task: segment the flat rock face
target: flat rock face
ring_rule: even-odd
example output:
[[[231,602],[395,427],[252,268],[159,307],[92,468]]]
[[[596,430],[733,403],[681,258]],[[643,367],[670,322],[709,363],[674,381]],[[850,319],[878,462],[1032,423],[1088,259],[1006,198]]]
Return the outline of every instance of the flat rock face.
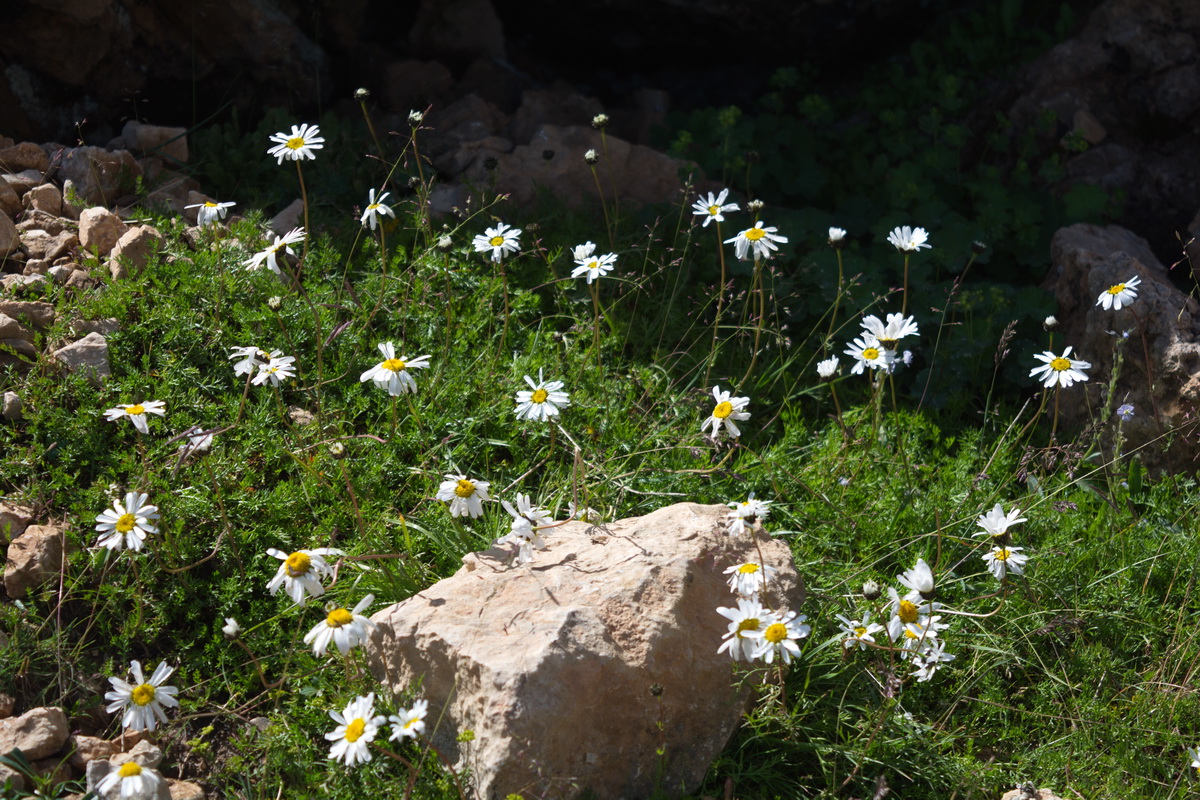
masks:
[[[54,352],[51,357],[63,364],[70,372],[83,374],[94,385],[98,386],[112,374],[109,363],[107,342],[103,336],[97,333],[90,333],[81,339]]]
[[[62,530],[53,526],[29,525],[22,535],[12,540],[7,549],[3,579],[6,592],[13,599],[24,597],[27,591],[58,575],[62,565]]]
[[[35,760],[45,758],[59,751],[68,738],[67,719],[63,710],[57,707],[34,708],[21,716],[0,720],[0,752],[6,753],[14,748],[20,749],[28,760]]]
[[[749,689],[735,690],[733,661],[717,651],[728,623],[714,609],[735,604],[723,570],[761,556],[780,573],[767,597],[772,605],[798,609],[804,593],[787,546],[762,534],[731,537],[726,532],[726,507],[679,504],[600,527],[577,521],[543,531],[547,546],[531,564],[511,565],[512,551],[502,547],[466,556],[459,573],[372,617],[377,626],[367,646],[374,675],[399,693],[420,684],[435,745],[448,758],[473,771],[478,796],[575,797],[588,790],[606,798],[650,796],[660,763],[655,750],[665,743],[666,763],[661,786],[695,788],[741,719],[749,700]],[[468,729],[475,739],[462,751],[455,738]],[[659,698],[650,693],[655,684],[663,689]]]

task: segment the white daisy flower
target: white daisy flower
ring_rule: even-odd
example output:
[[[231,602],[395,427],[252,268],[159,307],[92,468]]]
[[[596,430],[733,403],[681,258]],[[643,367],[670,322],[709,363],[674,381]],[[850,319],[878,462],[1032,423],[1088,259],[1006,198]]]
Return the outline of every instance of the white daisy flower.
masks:
[[[928,235],[924,228],[912,228],[908,226],[894,228],[887,238],[888,242],[901,251],[918,251],[922,248],[932,248],[927,242]]]
[[[288,356],[273,356],[267,364],[259,366],[258,374],[251,380],[254,385],[262,385],[269,381],[274,386],[280,386],[284,380],[295,378],[295,369],[293,365],[296,357]]]
[[[483,515],[483,502],[491,499],[488,495],[489,482],[468,479],[465,475],[445,474],[446,480],[440,484],[436,499],[450,504],[449,511],[451,515],[477,518]]]
[[[942,665],[955,659],[955,655],[944,653],[945,644],[944,640],[934,639],[927,648],[913,656],[912,663],[916,668],[912,674],[920,682],[928,682]]]
[[[290,134],[281,132],[270,136],[270,140],[277,144],[268,150],[269,155],[277,157],[277,164],[281,165],[283,160],[299,161],[306,159],[315,160],[314,150],[323,148],[324,139],[319,136],[319,129],[317,125],[303,124],[299,126],[293,125]]]
[[[324,558],[330,555],[343,555],[344,551],[333,548],[320,548],[308,550],[299,550],[290,554],[271,548],[266,553],[284,562],[279,566],[276,575],[266,584],[271,595],[277,594],[281,586],[286,587],[287,594],[299,605],[304,605],[309,596],[320,596],[325,592],[321,580],[332,572],[332,568]]]
[[[871,623],[869,610],[861,620],[851,620],[842,615],[836,615],[841,624],[841,630],[846,637],[843,642],[844,649],[850,649],[857,645],[860,650],[866,650],[868,645],[875,643],[874,634],[884,631],[884,626],[878,623]]]
[[[598,278],[607,275],[615,263],[617,257],[616,253],[609,253],[602,256],[593,256],[595,244],[589,241],[583,245],[576,246],[573,251],[574,259],[577,265],[571,274],[572,278],[586,276],[589,285]]]
[[[755,499],[754,492],[750,492],[746,501],[734,501],[726,504],[733,510],[726,515],[730,522],[729,534],[734,535],[742,535],[745,531],[745,525],[748,520],[752,524],[769,516],[771,501],[759,500]]]
[[[827,359],[818,362],[817,366],[818,376],[823,380],[831,380],[837,373],[839,365],[839,359],[835,355]]]
[[[522,231],[511,227],[502,222],[493,228],[487,228],[484,234],[476,235],[473,240],[473,245],[477,253],[491,252],[491,260],[498,263],[509,253],[516,253],[520,248],[519,237]]]
[[[165,415],[165,401],[146,401],[136,404],[118,404],[117,407],[104,411],[107,421],[114,421],[127,416],[138,431],[147,435],[149,431],[146,414],[155,414],[161,416]]]
[[[375,188],[369,190],[369,201],[360,219],[360,223],[364,226],[368,225],[373,232],[376,228],[379,215],[386,215],[395,218],[394,210],[383,202],[388,197],[391,192],[384,192],[376,199]]]
[[[227,209],[237,204],[233,202],[218,202],[206,201],[203,203],[184,206],[184,210],[195,208],[200,209],[197,213],[197,223],[199,227],[203,228],[211,224],[219,219],[225,219],[227,214]]]
[[[1015,507],[1005,514],[1001,504],[997,503],[992,510],[978,517],[977,523],[983,530],[972,535],[981,536],[989,535],[995,537],[999,537],[1007,534],[1009,527],[1028,520],[1020,516],[1021,510]]]
[[[1191,760],[1191,767],[1200,773],[1200,747],[1195,748],[1188,748],[1187,753]]]
[[[215,433],[204,433],[200,426],[193,426],[182,433],[187,437],[181,444],[178,450],[180,457],[186,459],[200,452],[206,452],[210,449],[214,439]]]
[[[99,524],[95,526],[95,530],[103,534],[96,546],[113,550],[128,549],[140,552],[148,534],[157,534],[157,527],[150,523],[160,518],[157,506],[144,504],[148,497],[145,493],[129,492],[125,495],[124,504],[119,500],[114,500],[113,509],[106,509],[95,519]]]
[[[428,709],[428,700],[420,699],[415,701],[411,709],[400,709],[400,714],[390,716],[387,720],[393,723],[392,732],[388,740],[402,740],[406,737],[415,739],[424,732],[426,727],[425,720]]]
[[[754,260],[770,258],[778,248],[776,243],[788,243],[788,238],[776,235],[777,227],[764,227],[761,220],[752,228],[742,231],[734,237],[725,241],[725,243],[734,243],[737,258],[744,260],[752,249]]]
[[[937,639],[939,631],[946,629],[948,625],[940,622],[941,616],[921,616],[916,622],[906,623],[902,629],[902,648],[911,654],[921,653]]]
[[[700,431],[704,432],[711,426],[711,437],[716,440],[723,424],[730,437],[734,438],[739,437],[741,432],[735,422],[744,421],[750,418],[751,414],[744,410],[751,400],[747,397],[732,397],[730,391],[721,391],[719,385],[713,387],[712,393],[716,404],[710,416],[702,424]]]
[[[728,651],[734,661],[751,661],[755,660],[758,642],[753,636],[775,621],[774,615],[762,606],[757,599],[739,598],[736,607],[716,608],[717,613],[730,620],[727,632],[723,637],[724,641],[716,653]]]
[[[240,625],[234,617],[225,617],[225,624],[222,628],[222,632],[225,637],[229,639],[236,639],[240,636],[242,629]]]
[[[1089,362],[1069,358],[1072,347],[1068,346],[1060,357],[1049,350],[1039,354],[1034,354],[1035,359],[1044,362],[1042,366],[1034,368],[1030,373],[1030,377],[1035,377],[1042,382],[1044,387],[1048,388],[1057,385],[1067,389],[1076,381],[1085,382],[1089,379],[1084,371],[1092,366]]]
[[[1004,581],[1010,573],[1014,575],[1023,575],[1024,566],[1029,557],[1019,552],[1024,548],[1013,546],[997,546],[981,557],[997,580]]]
[[[925,599],[931,599],[935,592],[935,580],[931,569],[923,558],[918,558],[916,565],[902,574],[898,579],[901,584],[909,588],[911,595],[919,595]]]
[[[325,620],[319,623],[304,636],[304,644],[312,644],[314,654],[319,657],[324,657],[331,641],[339,650],[345,656],[350,649],[366,640],[369,629],[376,627],[370,620],[360,613],[374,602],[374,595],[368,594],[350,611],[344,608],[338,607],[329,609]]]
[[[753,658],[760,658],[771,664],[778,654],[784,664],[788,664],[792,658],[800,656],[800,649],[796,641],[801,638],[807,637],[811,631],[811,626],[804,624],[807,619],[806,615],[798,615],[793,611],[782,611],[777,614],[775,618],[761,629],[753,632],[747,632],[746,636],[757,641],[757,648]]]
[[[418,387],[410,371],[429,367],[429,354],[410,359],[406,357],[396,358],[393,342],[389,341],[378,344],[378,349],[384,357],[383,361],[360,375],[360,382],[373,381],[379,388],[387,390],[390,396],[398,396],[405,393],[415,393]]]
[[[894,352],[886,349],[871,334],[865,334],[854,339],[851,345],[844,353],[855,358],[855,365],[851,370],[851,374],[862,374],[866,368],[889,370],[894,358]]]
[[[104,800],[151,800],[157,797],[163,780],[160,774],[148,767],[144,767],[131,759],[111,771],[96,784],[96,794]]]
[[[887,626],[888,635],[893,642],[900,638],[906,625],[918,622],[922,616],[931,616],[941,609],[941,604],[929,601],[924,601],[917,595],[908,595],[901,597],[895,588],[889,587],[888,594],[890,599],[886,608],[886,612],[890,617]]]
[[[1140,278],[1134,276],[1125,282],[1111,286],[1099,295],[1096,305],[1100,305],[1106,310],[1119,310],[1124,306],[1130,306],[1137,296],[1136,288],[1140,285]]]
[[[244,262],[243,263],[248,270],[258,269],[265,263],[272,272],[279,276],[283,274],[278,262],[279,252],[282,250],[290,255],[296,255],[290,246],[304,240],[306,234],[302,226],[293,229],[281,237],[276,234],[274,243]]]
[[[135,660],[130,665],[134,681],[133,685],[118,677],[108,678],[114,690],[105,694],[105,699],[111,703],[106,709],[109,714],[123,709],[122,725],[126,728],[153,731],[158,722],[168,722],[162,706],[178,707],[179,703],[175,696],[179,690],[175,687],[162,685],[175,670],[162,661],[158,666],[149,681],[145,680],[140,663]]]
[[[546,544],[538,532],[537,528],[527,519],[515,516],[510,525],[510,533],[494,541],[494,545],[513,544],[517,546],[516,562],[520,564],[529,563],[534,560],[533,549],[545,549]]]
[[[333,732],[324,734],[326,740],[334,743],[330,751],[329,757],[334,760],[341,760],[350,767],[373,760],[368,744],[374,740],[380,726],[386,722],[386,716],[376,716],[374,710],[375,696],[373,692],[364,697],[360,696],[348,704],[343,712],[329,711],[330,716],[338,725]]]
[[[248,375],[254,372],[257,367],[268,364],[272,358],[282,355],[282,350],[267,351],[255,346],[231,347],[231,354],[227,357],[231,360],[241,359],[234,364],[235,376],[242,375]]]
[[[515,411],[517,418],[536,421],[547,421],[550,417],[559,415],[560,409],[570,405],[569,394],[560,390],[564,385],[563,381],[544,382],[543,371],[539,368],[539,377],[536,384],[528,374],[523,379],[530,386],[530,390],[518,390],[516,397],[517,405]]]
[[[830,227],[828,230],[828,243],[832,246],[837,247],[844,241],[847,231],[837,227]]]
[[[706,199],[702,194],[693,205],[693,215],[704,216],[703,227],[707,227],[710,222],[724,222],[724,212],[740,210],[736,203],[724,203],[730,191],[726,188],[716,195],[709,191]]]
[[[723,573],[731,576],[728,582],[731,590],[735,593],[744,597],[756,597],[766,582],[773,579],[778,571],[775,567],[750,562],[728,567]]]
[[[887,350],[894,351],[897,347],[898,340],[905,337],[918,334],[918,326],[913,317],[905,317],[899,313],[887,314],[887,323],[882,322],[879,318],[873,315],[866,316],[862,321],[862,326],[866,332],[882,345]]]

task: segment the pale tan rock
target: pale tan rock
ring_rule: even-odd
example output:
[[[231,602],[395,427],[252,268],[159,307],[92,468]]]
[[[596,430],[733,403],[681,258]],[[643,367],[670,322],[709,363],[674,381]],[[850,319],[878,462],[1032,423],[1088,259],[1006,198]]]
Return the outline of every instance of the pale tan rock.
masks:
[[[63,205],[61,192],[57,186],[47,183],[32,188],[24,195],[23,204],[25,208],[40,211],[57,216],[61,214]]]
[[[127,762],[134,761],[143,767],[156,769],[162,761],[163,755],[162,750],[149,740],[142,740],[126,752],[116,752],[108,760],[115,768]]]
[[[70,757],[70,764],[75,768],[81,771],[85,771],[88,763],[95,760],[106,760],[121,751],[118,743],[97,737],[76,734],[71,737],[70,742],[72,749]]]
[[[23,214],[21,219],[16,225],[18,232],[23,234],[36,229],[40,229],[50,235],[56,235],[69,228],[61,218],[36,209],[29,209]]]
[[[109,363],[107,342],[103,336],[97,333],[89,333],[87,336],[54,352],[51,358],[65,366],[70,372],[82,374],[95,386],[101,385],[112,374]]]
[[[47,275],[58,285],[65,285],[76,269],[73,265],[60,265],[49,268]]]
[[[73,181],[67,180],[63,182],[62,192],[63,200],[63,209],[62,216],[72,220],[78,220],[85,204],[79,195]]]
[[[116,243],[110,253],[109,269],[113,278],[117,279],[139,272],[165,245],[165,239],[154,227],[143,225],[139,225],[128,230]]]
[[[192,782],[169,779],[167,781],[170,794],[171,800],[206,800],[206,795],[202,787]]]
[[[33,258],[26,261],[22,274],[26,276],[35,275],[48,275],[50,266],[49,262],[44,259],[38,258]]]
[[[42,259],[51,262],[70,253],[79,246],[79,239],[74,233],[68,230],[60,230],[56,235],[41,229],[34,229],[24,232],[21,236],[21,241],[30,259]]]
[[[313,423],[316,419],[314,414],[300,407],[292,406],[288,408],[288,415],[293,425],[300,426],[304,426]]]
[[[26,784],[24,776],[19,772],[3,764],[0,764],[0,786],[10,783],[16,790],[21,790],[26,788]]]
[[[1022,788],[1018,788],[1005,793],[1000,800],[1064,800],[1052,790],[1044,788],[1031,791]]]
[[[60,180],[72,180],[81,198],[88,204],[105,205],[114,203],[131,189],[142,171],[128,151],[113,152],[97,147],[77,147],[64,150],[59,171]]]
[[[429,719],[440,719],[433,742],[446,757],[472,769],[479,796],[542,796],[569,784],[600,797],[644,797],[653,793],[659,762],[655,752],[663,735],[668,758],[661,784],[688,791],[697,786],[747,709],[753,680],[738,690],[731,658],[717,652],[729,622],[714,609],[735,604],[723,570],[761,556],[780,573],[768,595],[771,605],[799,610],[804,593],[788,546],[761,533],[729,536],[725,508],[684,503],[602,527],[575,521],[543,532],[548,548],[536,552],[533,564],[511,565],[511,547],[466,555],[462,570],[412,597],[376,614],[367,649],[373,675],[396,693],[417,687],[430,704]],[[456,736],[469,728],[476,734],[469,750],[460,749]],[[661,733],[653,723],[660,704],[667,727]],[[664,689],[658,699],[650,694],[655,683]]]
[[[0,174],[0,178],[9,184],[19,196],[23,196],[27,191],[44,182],[44,177],[42,171],[38,170],[28,169],[17,172]]]
[[[18,301],[4,298],[0,298],[0,312],[25,323],[44,330],[54,324],[56,313],[54,305],[50,303],[37,301]]]
[[[132,151],[146,153],[153,152],[167,159],[182,163],[188,162],[188,146],[185,128],[156,126],[130,120],[124,126],[121,135],[125,142],[125,146]]]
[[[0,366],[12,366],[21,371],[29,370],[38,357],[38,351],[35,345],[23,339],[0,339]],[[10,278],[17,278],[23,280],[29,280],[23,276],[6,276]]]
[[[97,285],[99,281],[93,278],[87,271],[80,269],[74,269],[71,273],[66,282],[66,286],[75,288],[86,289],[91,288]]]
[[[83,336],[90,333],[98,333],[106,337],[120,331],[120,322],[115,318],[105,318],[97,320],[81,320],[71,323],[71,329],[76,335]]]
[[[103,207],[93,207],[82,210],[79,217],[79,240],[84,249],[101,257],[107,256],[119,240],[128,230],[128,226],[115,214]]]
[[[7,181],[0,180],[0,211],[11,219],[15,219],[23,209],[22,199]]]
[[[11,172],[20,172],[26,170],[36,170],[43,173],[49,169],[49,159],[44,149],[40,146],[31,142],[23,142],[7,148],[0,150],[0,170]]]
[[[34,332],[3,312],[0,312],[0,339],[21,339],[30,342],[34,342]]]
[[[5,543],[23,534],[33,518],[33,510],[25,506],[9,502],[0,502],[0,543]]]
[[[17,229],[12,220],[6,215],[0,213],[0,258],[10,255],[20,248],[21,242]]]
[[[24,597],[28,590],[37,587],[58,576],[62,567],[63,545],[63,531],[57,526],[29,525],[21,536],[14,538],[8,545],[5,564],[4,577],[5,590],[10,598],[17,599]]]
[[[10,391],[6,391],[0,404],[0,417],[10,422],[17,422],[23,419],[23,402],[17,393]],[[0,525],[0,543],[6,541],[2,527],[4,526]]]
[[[34,761],[46,758],[58,752],[66,742],[68,735],[67,719],[63,709],[56,707],[42,707],[33,709],[20,716],[0,720],[0,751],[5,753],[15,748],[20,749],[27,760]]]

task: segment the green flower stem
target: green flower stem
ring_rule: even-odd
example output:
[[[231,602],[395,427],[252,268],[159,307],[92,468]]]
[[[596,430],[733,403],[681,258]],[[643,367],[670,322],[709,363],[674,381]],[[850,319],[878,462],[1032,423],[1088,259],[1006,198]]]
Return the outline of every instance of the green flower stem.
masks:
[[[299,273],[307,256],[308,250],[308,242],[311,235],[311,230],[309,222],[309,205],[307,197],[306,185],[303,177],[300,160],[298,158],[295,163],[299,180],[299,184],[301,192],[304,215],[304,229],[305,233],[303,253],[301,259],[301,264],[297,268],[297,281],[299,281]]]
[[[909,270],[909,265],[910,257],[906,252],[904,259],[904,273],[903,282],[902,305],[901,315],[906,315],[908,298]]]
[[[713,333],[708,364],[705,373],[704,385],[708,386],[712,368],[715,362],[718,342],[718,331],[723,309],[724,292],[727,278],[726,266],[720,222],[716,221],[716,232],[721,273],[717,294],[717,307],[713,325]]]

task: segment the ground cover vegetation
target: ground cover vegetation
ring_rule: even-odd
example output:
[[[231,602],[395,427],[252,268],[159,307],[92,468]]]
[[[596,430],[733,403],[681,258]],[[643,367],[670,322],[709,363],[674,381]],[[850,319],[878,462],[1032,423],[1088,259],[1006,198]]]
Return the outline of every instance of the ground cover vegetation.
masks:
[[[435,725],[417,686],[394,698],[371,679],[360,646],[369,614],[455,571],[463,554],[504,540],[518,570],[566,518],[628,518],[676,501],[730,503],[730,536],[756,524],[789,542],[810,593],[801,609],[769,609],[756,604],[764,571],[745,564],[712,608],[730,623],[712,657],[739,659],[747,678],[767,676],[757,704],[701,788],[712,796],[773,797],[989,797],[1025,781],[1091,796],[1186,797],[1196,790],[1198,700],[1196,481],[1187,475],[1146,477],[1131,454],[1102,455],[1098,433],[1148,409],[1105,406],[1086,433],[1058,431],[1056,409],[1083,380],[1108,381],[1043,324],[1049,298],[969,271],[1035,270],[1046,224],[1101,213],[1101,205],[1039,192],[1039,163],[989,189],[989,175],[947,164],[906,168],[903,154],[853,161],[836,204],[784,206],[758,199],[794,165],[761,144],[740,196],[689,190],[674,209],[627,210],[603,195],[604,150],[595,153],[597,213],[570,212],[555,203],[519,213],[482,187],[459,216],[432,220],[426,202],[433,181],[412,142],[423,120],[380,142],[364,122],[300,127],[273,111],[256,134],[212,133],[256,154],[244,195],[220,194],[246,214],[231,225],[211,210],[200,247],[188,247],[180,218],[148,214],[176,254],[93,293],[50,288],[61,337],[70,318],[122,320],[109,342],[114,375],[101,390],[44,366],[1,379],[25,398],[26,421],[0,427],[2,491],[66,522],[73,547],[62,581],[0,607],[0,690],[80,716],[108,708],[133,727],[154,727],[169,756],[228,798],[299,796],[315,785],[323,797],[459,797],[472,775],[451,770],[427,744]],[[295,193],[304,189],[305,223],[284,237],[267,234],[250,191]],[[706,130],[725,143],[776,124],[727,112]],[[1116,316],[1138,299],[1133,280],[1096,299]],[[114,777],[112,789],[152,787],[153,776]],[[828,192],[831,178],[808,189],[777,187],[787,198]],[[931,129],[920,124],[900,146],[915,154]],[[953,144],[933,148],[935,161],[957,153]],[[38,784],[46,797],[71,786]]]

